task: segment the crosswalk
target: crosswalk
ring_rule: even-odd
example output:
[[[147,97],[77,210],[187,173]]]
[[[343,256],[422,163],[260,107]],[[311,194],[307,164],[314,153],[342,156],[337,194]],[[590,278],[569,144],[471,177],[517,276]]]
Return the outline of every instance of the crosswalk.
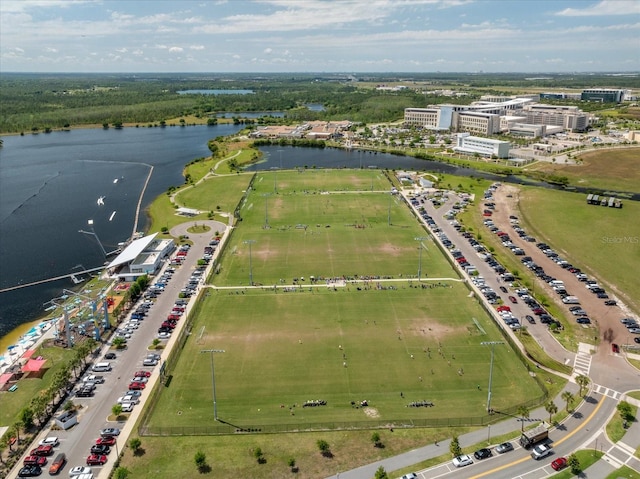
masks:
[[[592,391],[601,395],[612,398],[616,400],[618,400],[621,398],[622,394],[621,392],[611,389],[601,385],[595,384],[593,384],[593,388]]]
[[[583,375],[588,376],[590,371],[592,356],[589,352],[583,351],[581,347],[575,357],[574,364],[574,375]]]

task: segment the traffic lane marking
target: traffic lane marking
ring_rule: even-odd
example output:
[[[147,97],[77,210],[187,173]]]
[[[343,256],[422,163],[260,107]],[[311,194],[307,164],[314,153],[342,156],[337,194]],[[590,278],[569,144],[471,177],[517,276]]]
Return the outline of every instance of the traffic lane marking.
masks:
[[[597,413],[605,401],[603,396],[594,410],[587,418],[582,424],[582,427],[574,429],[574,430],[561,439],[553,442],[553,447],[561,444],[569,439],[574,435],[583,429],[585,425],[589,423]],[[500,471],[505,469],[522,463],[530,459],[530,457],[526,457],[500,467],[494,469],[471,477],[470,479],[477,479]]]

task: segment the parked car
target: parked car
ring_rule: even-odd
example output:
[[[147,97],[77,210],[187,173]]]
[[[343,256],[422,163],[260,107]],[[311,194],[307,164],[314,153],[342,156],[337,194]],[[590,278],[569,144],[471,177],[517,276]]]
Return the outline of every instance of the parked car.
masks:
[[[23,466],[30,465],[37,465],[41,467],[47,464],[47,457],[41,456],[30,455],[26,457],[25,457],[23,461]]]
[[[470,456],[465,454],[466,455],[460,455],[454,458],[452,462],[455,467],[463,467],[474,463]]]
[[[41,440],[38,444],[42,446],[47,445],[49,445],[53,447],[57,447],[59,445],[59,441],[58,437],[54,436],[50,436]]]
[[[109,352],[105,354],[104,359],[109,360],[113,360],[117,358],[116,353],[112,352]]]
[[[614,343],[613,342],[611,346],[612,348],[612,352],[614,353],[618,353],[620,352],[618,344]]]
[[[404,475],[399,479],[417,479],[417,475],[414,473],[410,473],[408,474]]]
[[[474,452],[474,457],[479,460],[485,459],[492,456],[492,453],[490,449],[486,448],[482,448]]]
[[[137,382],[133,382],[128,385],[129,390],[140,390],[145,388],[146,386],[146,384],[145,383]]]
[[[509,299],[511,303],[515,304],[517,303],[517,299],[513,296],[508,296],[508,300]]]
[[[555,471],[559,471],[567,466],[567,459],[564,457],[560,457],[551,462],[551,466]]]
[[[30,455],[37,456],[48,456],[52,455],[54,451],[52,446],[50,445],[43,445],[35,448],[31,450]]]
[[[54,475],[59,474],[62,469],[66,463],[67,462],[65,453],[59,453],[55,458],[51,465],[49,469],[49,475]]]
[[[92,454],[87,457],[86,461],[87,465],[91,466],[92,465],[104,465],[107,461],[107,455],[102,455]]]
[[[84,474],[91,474],[93,470],[89,467],[83,466],[75,466],[69,470],[69,476],[72,477],[78,476]]]
[[[42,471],[41,467],[37,465],[33,464],[29,465],[27,465],[21,468],[18,473],[18,477],[35,477],[41,475]]]
[[[112,446],[115,444],[116,440],[114,436],[104,436],[106,437],[101,437],[97,439],[95,443],[99,445],[102,444],[110,446]]]
[[[499,444],[495,449],[497,453],[502,454],[513,450],[513,445],[509,442],[506,442]]]
[[[134,377],[147,377],[147,378],[151,376],[151,372],[150,371],[140,370],[141,371],[137,371],[134,373]]]
[[[109,446],[105,444],[95,444],[91,447],[90,451],[92,455],[93,454],[104,455],[109,454],[110,450],[110,446]]]
[[[120,433],[120,429],[116,428],[105,428],[100,431],[100,435],[103,437],[110,436],[118,436]]]
[[[123,414],[124,413],[128,413],[132,412],[135,406],[135,403],[131,402],[126,402],[128,403],[122,403],[121,405]]]
[[[143,361],[143,366],[156,366],[158,362],[157,360],[149,358],[145,358]]]

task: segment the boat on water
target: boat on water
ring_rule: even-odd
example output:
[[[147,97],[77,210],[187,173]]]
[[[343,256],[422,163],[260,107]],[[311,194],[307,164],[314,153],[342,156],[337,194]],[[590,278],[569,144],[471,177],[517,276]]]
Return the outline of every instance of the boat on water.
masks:
[[[117,181],[120,179],[116,178],[113,180],[114,185],[115,184],[119,182]]]
[[[105,196],[100,196],[97,201],[97,204],[100,205],[104,205],[104,200]]]
[[[111,222],[116,214],[116,211],[113,211],[109,219],[110,223]]]

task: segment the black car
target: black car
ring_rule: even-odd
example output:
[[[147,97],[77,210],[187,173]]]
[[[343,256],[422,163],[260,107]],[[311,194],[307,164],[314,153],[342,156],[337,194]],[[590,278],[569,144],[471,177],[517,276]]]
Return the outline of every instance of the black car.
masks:
[[[487,458],[492,456],[492,453],[490,449],[486,448],[482,448],[474,452],[474,457],[478,460],[486,459]]]
[[[111,360],[117,359],[116,358],[116,354],[112,352],[108,352],[110,353],[105,354],[104,359]]]
[[[617,304],[618,303],[614,300],[607,300],[603,303],[607,306],[616,306]]]
[[[93,392],[92,390],[83,388],[81,389],[79,389],[76,393],[76,397],[84,398],[88,397],[92,397],[94,393]]]
[[[579,324],[590,324],[591,322],[589,318],[587,317],[580,317],[576,319],[576,322]]]
[[[18,477],[34,477],[38,476],[42,474],[42,470],[40,466],[33,464],[31,465],[27,465],[23,467],[19,470]]]
[[[110,450],[109,446],[105,444],[96,444],[92,446],[90,450],[91,454],[105,455],[109,454]]]
[[[535,324],[535,319],[530,315],[526,315],[525,318],[530,324]]]
[[[640,337],[634,337],[634,342],[640,344]]]

